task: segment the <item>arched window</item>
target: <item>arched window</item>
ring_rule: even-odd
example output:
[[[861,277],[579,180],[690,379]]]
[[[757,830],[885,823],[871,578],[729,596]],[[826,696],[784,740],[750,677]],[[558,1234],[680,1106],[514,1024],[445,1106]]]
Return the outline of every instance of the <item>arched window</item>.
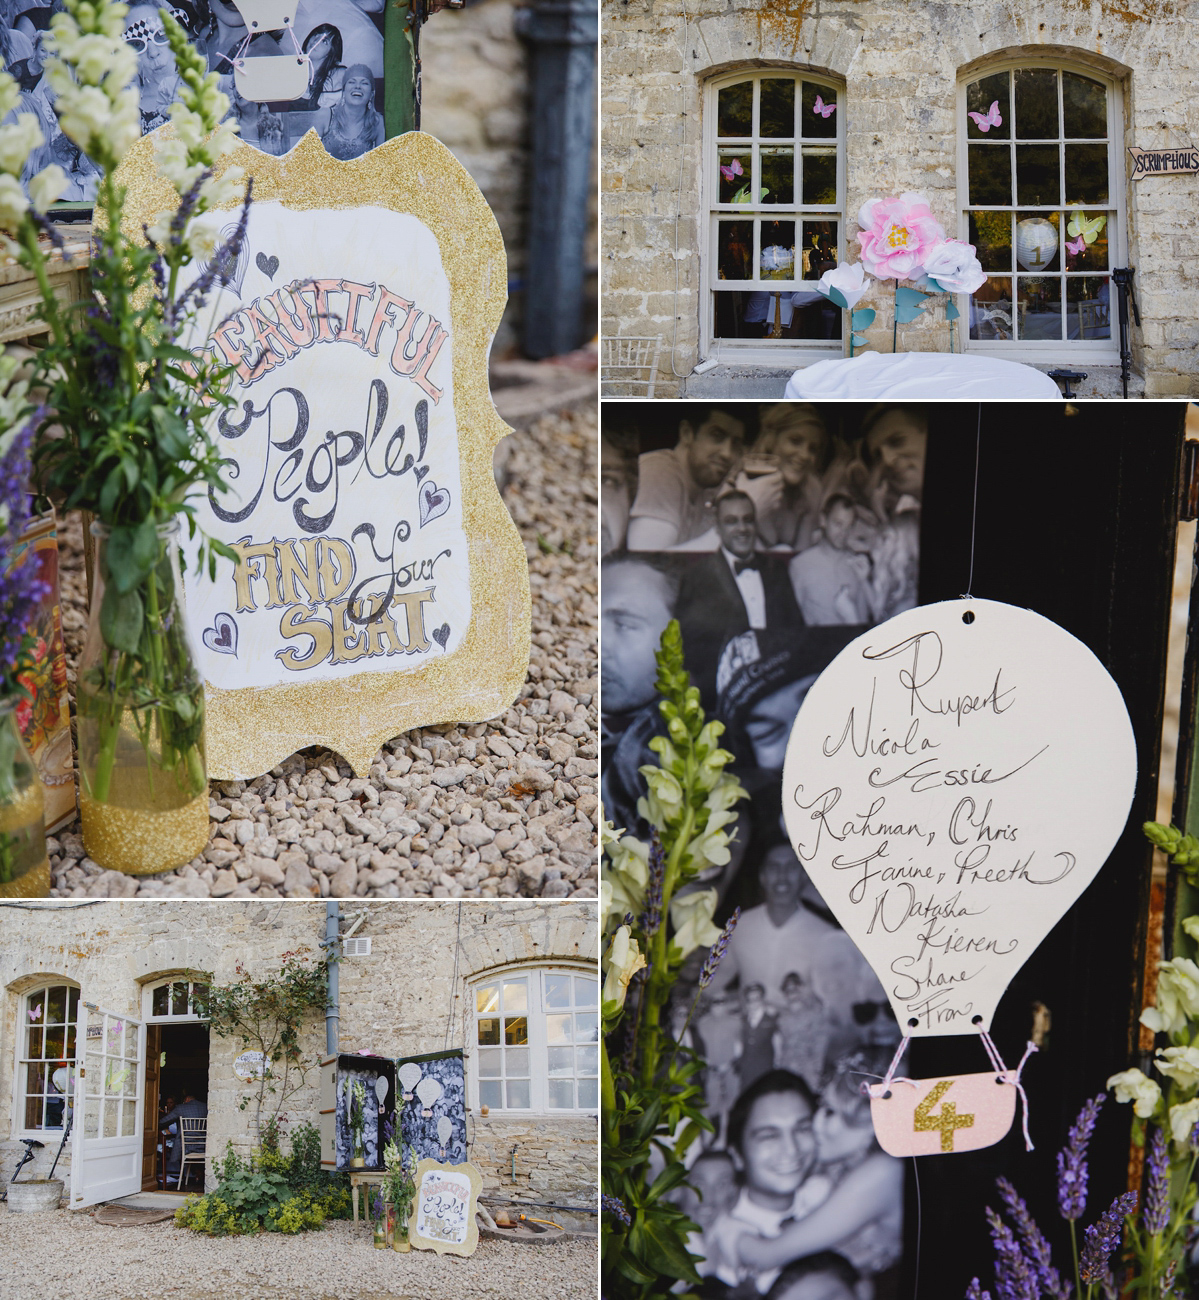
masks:
[[[191,1021],[207,1018],[207,1006],[208,984],[184,976],[176,976],[169,979],[154,982],[143,989],[143,1014],[146,1019],[158,1021],[182,1020]]]
[[[1050,61],[1010,61],[969,76],[959,84],[961,238],[973,243],[988,280],[969,300],[968,348],[1045,359],[1052,355],[1114,359],[1111,269],[1124,264],[1125,248],[1119,136],[1122,113],[1118,84],[1093,71]]]
[[[18,1041],[18,1075],[16,1093],[19,1130],[26,1134],[63,1130],[67,1110],[73,1103],[79,987],[63,981],[41,985],[25,994],[20,1002]]]
[[[521,968],[480,978],[472,987],[472,1023],[468,1032],[472,1105],[495,1111],[596,1111],[598,1107],[598,983],[593,970],[561,968]]]
[[[807,74],[770,69],[732,74],[713,80],[706,89],[704,190],[709,214],[706,284],[705,352],[714,344],[723,352],[780,351],[791,347],[841,352],[842,312],[815,291],[815,282],[844,256],[844,104],[836,84]]]

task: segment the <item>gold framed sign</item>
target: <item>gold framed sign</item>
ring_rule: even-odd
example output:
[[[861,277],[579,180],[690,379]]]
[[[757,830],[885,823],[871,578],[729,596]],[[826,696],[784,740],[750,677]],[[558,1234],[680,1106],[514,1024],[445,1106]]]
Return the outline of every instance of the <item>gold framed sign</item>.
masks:
[[[221,163],[243,167],[255,181],[246,239],[230,284],[219,292],[207,334],[196,343],[237,369],[231,391],[238,404],[213,419],[229,489],[196,502],[202,527],[237,550],[242,562],[220,561],[214,582],[190,563],[186,577],[187,616],[206,683],[209,774],[222,779],[256,777],[305,745],[327,745],[363,775],[383,741],[416,726],[445,721],[479,722],[508,708],[524,681],[529,659],[530,599],[525,548],[494,483],[492,452],[508,431],[491,401],[486,361],[506,300],[506,260],[498,226],[475,182],[439,141],[421,132],[396,137],[358,159],[338,161],[310,131],[290,153],[275,158],[243,144]],[[131,231],[172,205],[173,191],[155,176],[152,152],[158,131],[135,145],[123,168]],[[213,214],[214,233],[229,233],[241,205]]]
[[[445,1164],[426,1158],[418,1163],[416,1173],[416,1191],[412,1216],[409,1221],[409,1242],[417,1248],[468,1256],[474,1253],[479,1237],[476,1215],[477,1201],[482,1189],[482,1180],[478,1170],[471,1163]]]
[[[1133,162],[1131,179],[1135,180],[1154,175],[1186,174],[1199,172],[1199,148],[1188,147],[1172,149],[1144,149],[1133,147],[1127,148]]]

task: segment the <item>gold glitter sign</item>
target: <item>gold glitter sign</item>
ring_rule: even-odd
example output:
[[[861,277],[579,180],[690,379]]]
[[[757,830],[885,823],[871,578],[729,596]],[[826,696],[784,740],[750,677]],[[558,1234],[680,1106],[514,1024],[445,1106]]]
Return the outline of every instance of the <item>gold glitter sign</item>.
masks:
[[[289,154],[275,158],[243,145],[223,162],[254,177],[254,197],[242,254],[192,345],[234,368],[233,407],[214,415],[213,434],[224,459],[227,489],[195,502],[204,531],[232,546],[240,562],[221,561],[215,580],[189,564],[186,611],[207,686],[209,771],[220,779],[254,777],[306,745],[325,744],[363,774],[384,740],[417,725],[490,718],[511,705],[527,672],[530,626],[528,571],[523,546],[493,481],[492,451],[508,431],[490,400],[486,358],[506,300],[506,263],[499,229],[477,186],[444,146],[424,133],[401,135],[357,160],[334,160],[312,131]],[[171,206],[171,192],[153,174],[153,142],[168,126],[136,145],[123,169],[131,230]],[[212,215],[213,235],[227,236],[237,217],[237,205]]]

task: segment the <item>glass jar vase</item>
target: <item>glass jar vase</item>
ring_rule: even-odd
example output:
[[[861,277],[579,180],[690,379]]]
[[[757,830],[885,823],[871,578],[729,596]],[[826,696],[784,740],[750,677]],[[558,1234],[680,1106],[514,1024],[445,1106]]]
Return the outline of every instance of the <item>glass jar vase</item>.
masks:
[[[208,799],[204,737],[204,687],[182,613],[178,522],[173,520],[130,541],[129,529],[117,535],[99,521],[92,524],[95,558],[89,626],[77,673],[77,710],[81,817],[84,846],[90,857],[104,867],[136,875],[154,874],[185,864],[204,850],[209,836]]]
[[[408,1233],[408,1214],[410,1206],[407,1202],[393,1207],[395,1220],[393,1238],[393,1250],[403,1253],[409,1252],[411,1248]]]
[[[45,838],[43,786],[37,768],[23,740],[16,718],[16,700],[0,700],[0,897],[48,897],[50,888],[50,871]]]

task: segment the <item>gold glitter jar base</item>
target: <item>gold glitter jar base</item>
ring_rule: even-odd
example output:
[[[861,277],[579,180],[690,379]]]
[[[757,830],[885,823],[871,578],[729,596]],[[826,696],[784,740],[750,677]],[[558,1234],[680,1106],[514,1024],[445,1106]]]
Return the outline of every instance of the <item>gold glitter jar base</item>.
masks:
[[[203,852],[209,837],[208,795],[206,791],[181,807],[160,811],[154,811],[96,802],[85,793],[81,795],[82,835],[85,849],[91,858],[105,868],[133,875],[157,874],[185,864]]]
[[[40,864],[14,880],[0,885],[0,898],[43,898],[49,896],[51,880],[50,865],[47,857]]]

